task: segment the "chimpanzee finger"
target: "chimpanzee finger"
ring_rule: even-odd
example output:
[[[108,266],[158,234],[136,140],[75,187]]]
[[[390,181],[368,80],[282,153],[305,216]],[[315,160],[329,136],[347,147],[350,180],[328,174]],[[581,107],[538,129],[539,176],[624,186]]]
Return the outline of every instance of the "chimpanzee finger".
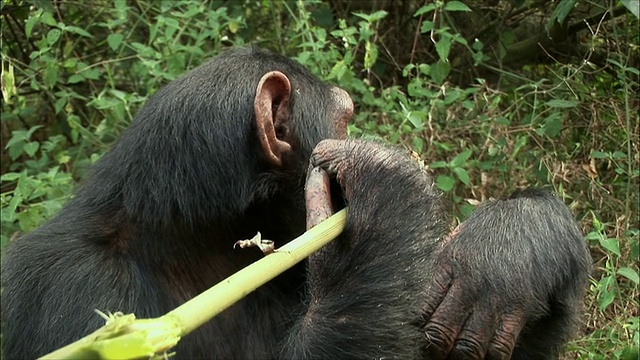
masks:
[[[309,171],[305,188],[306,212],[306,217],[307,229],[310,229],[329,217],[334,213],[331,196],[330,187],[330,180],[328,175],[323,169],[315,167]]]
[[[448,358],[455,359],[484,359],[487,353],[490,341],[492,340],[497,323],[495,310],[491,308],[487,308],[491,303],[484,300],[481,304],[481,309],[476,309],[466,321],[462,330],[459,334],[454,346]]]
[[[426,291],[425,304],[424,308],[422,310],[422,316],[427,321],[432,317],[447,294],[453,279],[453,275],[451,271],[451,266],[443,264],[438,269]]]
[[[315,167],[320,167],[326,171],[329,176],[336,176],[341,166],[346,159],[347,151],[345,147],[348,141],[328,139],[320,142],[315,148],[311,156],[310,161],[311,165]]]
[[[515,311],[511,313],[505,314],[501,318],[500,326],[497,329],[489,345],[486,358],[491,360],[500,359],[509,359],[511,356],[515,347],[518,337],[526,321],[526,317],[524,313],[520,311]]]
[[[440,304],[423,329],[428,342],[426,351],[429,359],[446,359],[452,349],[465,321],[469,315],[469,311],[465,311],[467,304],[462,289],[457,284],[452,285],[444,299]]]

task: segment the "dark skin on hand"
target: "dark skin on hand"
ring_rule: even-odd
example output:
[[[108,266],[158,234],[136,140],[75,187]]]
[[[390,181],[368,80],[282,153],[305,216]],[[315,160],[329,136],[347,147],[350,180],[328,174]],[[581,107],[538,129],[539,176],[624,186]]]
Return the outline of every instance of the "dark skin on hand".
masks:
[[[3,359],[36,358],[83,337],[104,324],[93,310],[132,313],[141,318],[159,317],[265,255],[258,248],[234,249],[237,240],[252,239],[257,233],[281,246],[345,205],[350,206],[345,232],[307,260],[261,287],[180,341],[175,350],[177,359],[335,359],[390,358],[410,359],[487,358],[546,359],[556,357],[569,336],[586,282],[590,261],[580,234],[567,208],[555,196],[532,190],[483,205],[447,239],[449,220],[441,196],[424,170],[405,153],[375,142],[346,140],[346,124],[353,114],[353,104],[346,91],[320,81],[301,65],[285,57],[253,47],[228,50],[162,88],[147,101],[130,126],[98,162],[62,210],[39,228],[9,243],[2,253],[2,325]]]

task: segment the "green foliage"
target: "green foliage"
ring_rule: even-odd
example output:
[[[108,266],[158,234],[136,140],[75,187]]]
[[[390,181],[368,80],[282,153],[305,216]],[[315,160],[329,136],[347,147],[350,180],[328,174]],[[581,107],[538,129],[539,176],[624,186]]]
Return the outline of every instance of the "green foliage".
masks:
[[[567,19],[569,14],[573,9],[577,1],[578,0],[560,0],[558,4],[551,15],[548,22],[546,26],[548,30],[556,23],[560,24],[564,24]]]
[[[72,194],[73,187],[129,123],[145,100],[162,86],[226,48],[253,43],[292,56],[323,79],[340,85],[353,96],[357,112],[348,130],[353,137],[380,137],[416,152],[432,170],[437,185],[452,202],[455,214],[461,221],[473,211],[475,204],[526,186],[548,187],[561,194],[582,222],[596,265],[587,302],[588,314],[582,327],[583,337],[570,344],[571,356],[588,359],[630,359],[638,355],[638,293],[640,150],[637,92],[639,88],[637,14],[611,21],[605,18],[573,38],[588,50],[580,57],[557,60],[553,52],[530,55],[517,25],[534,16],[545,34],[559,25],[583,24],[579,10],[614,12],[598,3],[565,0],[554,2],[498,1],[499,12],[472,1],[398,2],[366,2],[279,0],[210,1],[102,0],[78,1],[2,1],[2,146],[0,216],[2,245],[21,232],[28,232],[55,214]],[[392,4],[404,5],[410,11],[396,11]],[[534,41],[534,49],[547,48]]]
[[[2,170],[2,243],[18,231],[29,231],[54,214],[72,193],[73,183],[84,175],[86,170],[129,123],[143,102],[161,86],[221,49],[223,43],[243,45],[244,39],[235,37],[239,27],[243,26],[244,15],[236,14],[241,7],[231,8],[188,1],[166,2],[147,1],[137,2],[135,8],[126,1],[58,4],[55,8],[50,4],[28,10],[25,2],[16,1],[4,7],[13,22],[3,22],[3,39],[2,58],[3,78],[2,89],[4,101],[2,108],[3,129],[12,129],[11,136],[4,144],[7,154]],[[13,34],[12,42],[4,38],[6,34]]]
[[[616,297],[620,297],[621,293],[617,278],[626,278],[629,282],[630,288],[636,288],[640,283],[640,279],[636,270],[625,266],[620,266],[622,255],[620,241],[614,237],[607,237],[605,231],[605,227],[595,216],[593,220],[594,230],[585,236],[589,241],[596,242],[604,251],[606,255],[605,265],[602,269],[605,275],[601,277],[596,286],[598,293],[598,305],[601,311],[605,310],[612,304]],[[638,253],[638,229],[628,230],[627,245],[637,257]]]

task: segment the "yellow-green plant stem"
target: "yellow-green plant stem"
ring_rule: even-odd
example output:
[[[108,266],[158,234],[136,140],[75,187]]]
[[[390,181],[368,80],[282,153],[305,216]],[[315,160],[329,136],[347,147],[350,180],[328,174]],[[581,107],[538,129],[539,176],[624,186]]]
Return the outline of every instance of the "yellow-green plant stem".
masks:
[[[295,239],[256,262],[246,267],[165,315],[154,319],[136,319],[133,314],[110,316],[107,324],[93,333],[75,342],[42,357],[41,359],[132,359],[162,354],[177,344],[181,337],[193,331],[253,291],[312,254],[334,239],[344,230],[347,216],[347,209],[343,209]]]

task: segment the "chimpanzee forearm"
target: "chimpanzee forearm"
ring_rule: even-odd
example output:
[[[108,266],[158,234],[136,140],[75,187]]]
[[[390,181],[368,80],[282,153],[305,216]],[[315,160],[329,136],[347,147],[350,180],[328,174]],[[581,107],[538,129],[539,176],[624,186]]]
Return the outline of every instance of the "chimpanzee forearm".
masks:
[[[444,233],[445,224],[441,202],[429,176],[408,156],[376,143],[355,141],[341,142],[325,141],[316,148],[312,163],[321,166],[336,178],[343,188],[349,207],[347,227],[339,238],[309,259],[308,296],[303,313],[291,332],[283,358],[379,358],[383,357],[412,358],[419,356],[419,347],[424,346],[423,335],[416,326],[425,282],[421,281],[429,271],[429,257],[438,238]]]

